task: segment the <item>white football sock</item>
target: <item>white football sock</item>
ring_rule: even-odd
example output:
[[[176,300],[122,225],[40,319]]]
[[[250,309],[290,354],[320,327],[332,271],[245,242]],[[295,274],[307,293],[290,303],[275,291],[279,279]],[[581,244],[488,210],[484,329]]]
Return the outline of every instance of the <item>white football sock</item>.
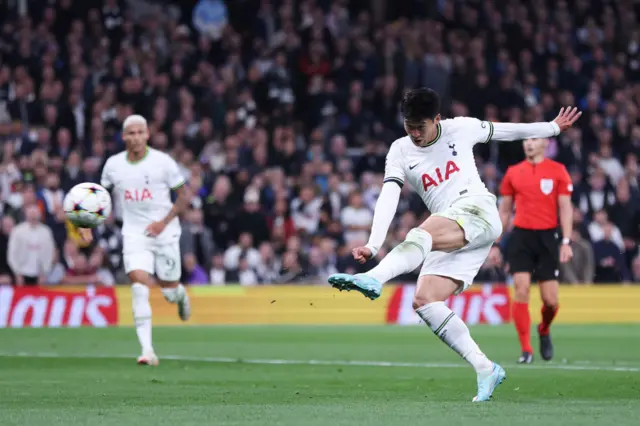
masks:
[[[381,260],[378,265],[366,273],[366,274],[383,284],[388,281],[400,275],[412,272],[422,264],[427,254],[431,251],[432,245],[432,238],[429,233],[419,228],[413,228],[408,232],[405,240],[397,246]]]
[[[145,285],[138,283],[134,283],[131,288],[132,292],[132,307],[136,331],[143,355],[154,353],[152,342],[152,312],[149,300],[149,288]]]
[[[480,349],[471,336],[468,328],[462,320],[442,302],[434,302],[425,305],[417,309],[416,312],[442,341],[450,347],[464,359],[471,364],[478,374],[486,374],[491,372],[493,368],[493,364]]]
[[[163,287],[161,291],[162,291],[164,298],[170,303],[176,303],[180,301],[184,298],[186,294],[186,290],[182,284],[178,284],[178,286],[174,287]]]

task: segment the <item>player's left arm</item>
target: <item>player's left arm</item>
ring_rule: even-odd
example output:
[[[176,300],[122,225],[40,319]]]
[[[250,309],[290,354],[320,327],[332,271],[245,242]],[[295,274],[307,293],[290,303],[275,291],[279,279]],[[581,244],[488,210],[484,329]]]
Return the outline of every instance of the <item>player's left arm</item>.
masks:
[[[571,199],[571,194],[573,190],[572,182],[568,172],[564,166],[561,167],[560,174],[558,192],[559,222],[560,221],[562,236],[562,243],[560,251],[560,262],[563,263],[568,262],[573,256],[572,248],[570,244],[573,228],[573,207]]]
[[[177,193],[177,198],[174,203],[172,208],[165,218],[163,220],[164,226],[168,225],[171,221],[177,217],[188,208],[191,198],[191,192],[186,184],[184,182],[179,186],[172,189]]]
[[[481,127],[484,131],[481,136],[479,142],[489,142],[490,140],[507,141],[511,141],[535,138],[546,138],[556,136],[570,127],[579,119],[582,113],[575,107],[571,108],[562,108],[558,116],[552,122],[520,123],[511,123],[481,122]]]
[[[172,158],[167,164],[165,181],[171,190],[176,192],[177,198],[168,214],[160,221],[150,225],[147,229],[147,233],[151,236],[156,236],[160,234],[168,224],[186,210],[191,200],[191,192],[186,184],[184,177],[183,177],[177,164]]]

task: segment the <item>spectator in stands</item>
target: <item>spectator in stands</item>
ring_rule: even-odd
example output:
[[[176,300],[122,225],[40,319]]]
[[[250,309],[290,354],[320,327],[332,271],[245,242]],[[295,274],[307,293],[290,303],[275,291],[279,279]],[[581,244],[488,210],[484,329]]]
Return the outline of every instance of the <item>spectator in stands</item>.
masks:
[[[573,258],[568,262],[560,264],[560,280],[562,283],[577,284],[589,284],[593,282],[595,274],[595,265],[593,249],[589,241],[584,239],[578,229],[574,228],[571,239],[572,240]]]
[[[634,283],[640,283],[640,256],[638,256],[633,259],[632,266],[632,279]]]
[[[183,254],[190,253],[195,255],[198,264],[203,266],[206,271],[210,267],[209,263],[213,255],[215,248],[213,245],[213,237],[211,231],[204,226],[204,220],[202,210],[196,208],[189,210],[181,222],[182,230],[180,241],[180,249]]]
[[[295,227],[298,232],[310,235],[314,234],[318,229],[320,217],[320,210],[322,206],[322,202],[321,198],[317,197],[315,189],[311,186],[305,186],[301,188],[299,196],[293,199],[291,203],[291,214]]]
[[[625,248],[624,240],[620,231],[617,226],[616,226],[609,221],[608,215],[605,210],[600,210],[595,213],[593,221],[588,226],[588,230],[590,239],[594,244],[605,238],[605,228],[609,227],[609,238],[618,248],[620,252],[624,252]]]
[[[603,236],[600,240],[594,243],[594,256],[596,265],[594,282],[599,283],[611,283],[623,281],[626,282],[630,280],[630,276],[621,250],[618,244],[613,240],[614,236],[614,226],[607,222],[602,227]]]
[[[268,242],[263,242],[259,247],[260,261],[255,270],[259,281],[264,284],[268,284],[277,283],[279,279],[279,275],[281,268],[281,264],[276,255],[271,244]]]
[[[236,215],[234,223],[234,235],[239,235],[242,233],[250,233],[253,237],[254,243],[258,245],[263,242],[269,240],[269,229],[266,215],[261,210],[260,199],[260,195],[258,190],[254,188],[248,188],[245,193],[244,198],[244,203],[243,207]]]
[[[208,277],[206,272],[202,265],[199,264],[196,256],[192,251],[187,253],[183,254],[183,263],[184,273],[183,271],[184,282],[191,285],[200,285],[208,283]]]
[[[479,282],[498,283],[505,283],[507,279],[507,275],[505,271],[503,256],[499,247],[495,246],[491,248],[489,255],[476,276],[475,280]]]
[[[227,278],[227,274],[224,265],[224,257],[220,254],[215,254],[211,262],[211,268],[209,272],[209,281],[211,285],[224,285],[228,282]]]
[[[45,278],[52,268],[55,251],[55,243],[51,229],[41,222],[41,212],[37,205],[32,204],[25,207],[26,221],[14,227],[9,236],[7,255],[7,261],[14,275],[16,285],[33,285],[46,282]]]
[[[97,180],[106,157],[123,149],[120,127],[125,115],[135,112],[149,117],[153,146],[177,158],[186,180],[201,190],[192,207],[202,206],[205,227],[211,231],[216,249],[223,252],[235,244],[243,230],[254,234],[255,245],[270,241],[279,264],[293,234],[304,234],[303,250],[296,252],[301,269],[307,269],[306,256],[317,246],[341,270],[362,268],[349,262],[341,213],[351,192],[359,192],[370,211],[377,197],[389,143],[402,134],[397,102],[405,89],[428,84],[442,93],[444,116],[467,115],[494,121],[550,121],[559,105],[580,105],[585,115],[577,126],[550,143],[548,154],[572,169],[575,205],[581,210],[584,229],[604,209],[623,234],[630,262],[640,237],[640,225],[626,230],[627,205],[640,206],[638,151],[640,147],[639,100],[634,85],[639,77],[637,37],[632,17],[638,14],[631,2],[611,1],[604,16],[598,2],[586,2],[576,21],[567,16],[565,1],[531,7],[531,2],[516,0],[506,8],[493,8],[482,2],[448,1],[431,9],[416,1],[409,16],[398,7],[372,17],[372,2],[261,2],[254,19],[243,19],[245,2],[201,1],[201,10],[225,10],[214,20],[192,9],[196,2],[164,2],[162,10],[109,0],[98,10],[89,2],[49,2],[44,12],[28,1],[28,19],[1,13],[0,66],[0,139],[3,145],[0,166],[0,213],[22,222],[26,206],[39,202],[45,223],[52,227],[59,251],[72,233],[56,215],[52,200],[84,180]],[[507,144],[477,145],[478,166],[491,191],[505,168],[522,158],[519,147]],[[427,215],[420,199],[406,186],[398,210],[398,219],[411,210],[419,221]],[[122,274],[113,223],[101,243],[112,271]],[[407,225],[400,218],[392,224],[389,235],[401,234]],[[197,261],[209,268],[213,256],[203,253]],[[221,282],[238,273],[238,266],[222,273]],[[512,25],[512,9],[522,15],[518,26]],[[624,181],[630,186],[630,201],[625,201]],[[336,248],[332,257],[324,251],[329,245]],[[58,175],[59,185],[53,185],[49,175]],[[631,223],[640,224],[640,212]],[[90,259],[93,249],[83,249]]]
[[[212,230],[214,244],[216,248],[224,250],[228,247],[233,238],[232,232],[232,228],[235,217],[236,204],[230,197],[232,189],[230,178],[225,175],[220,175],[216,180],[213,186],[211,194],[205,199],[203,208],[204,214],[204,222],[208,229]]]
[[[5,255],[0,256],[0,285],[12,284],[13,280],[13,276],[12,271],[7,260],[9,238],[12,230],[15,226],[15,222],[11,216],[2,216],[0,224],[0,253],[4,253]]]
[[[605,173],[600,169],[595,169],[589,179],[589,185],[586,191],[585,190],[579,200],[579,209],[590,218],[592,218],[595,212],[607,208],[615,203],[615,192],[613,188],[608,182]]]
[[[349,243],[355,240],[367,241],[373,220],[373,214],[371,210],[363,204],[362,196],[359,191],[355,191],[349,195],[349,204],[341,211],[341,224],[344,230],[344,237],[346,242]]]
[[[238,243],[233,245],[226,250],[224,254],[224,267],[226,271],[237,271],[240,260],[246,258],[250,267],[253,268],[257,268],[260,262],[260,254],[254,246],[253,236],[249,232],[244,232],[239,235]]]

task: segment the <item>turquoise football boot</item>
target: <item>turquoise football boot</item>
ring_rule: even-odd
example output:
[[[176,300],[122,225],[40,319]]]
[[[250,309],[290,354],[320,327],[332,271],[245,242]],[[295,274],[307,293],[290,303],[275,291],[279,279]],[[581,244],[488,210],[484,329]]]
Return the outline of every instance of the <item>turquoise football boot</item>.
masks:
[[[500,365],[494,363],[492,372],[488,375],[478,375],[477,381],[478,387],[478,392],[476,397],[474,397],[473,402],[484,402],[490,400],[494,391],[506,378],[506,373]]]
[[[374,300],[380,296],[382,288],[382,284],[375,279],[364,274],[350,275],[351,274],[338,273],[330,276],[328,280],[331,285],[341,291],[344,290],[349,291],[354,290],[359,292],[369,299]]]

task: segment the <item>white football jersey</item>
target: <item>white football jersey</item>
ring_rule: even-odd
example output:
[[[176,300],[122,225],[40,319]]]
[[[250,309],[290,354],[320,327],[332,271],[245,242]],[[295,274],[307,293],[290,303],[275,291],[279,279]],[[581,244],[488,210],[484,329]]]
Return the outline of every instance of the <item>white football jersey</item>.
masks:
[[[427,146],[417,147],[408,136],[396,140],[391,146],[386,158],[386,162],[384,182],[396,182],[402,186],[407,180],[420,196],[431,213],[441,212],[446,209],[458,198],[470,195],[490,194],[479,175],[475,162],[473,147],[476,143],[486,143],[491,139],[493,132],[493,123],[467,117],[441,120],[437,127],[437,137]]]
[[[108,158],[103,169],[101,180],[101,185],[112,190],[113,200],[122,207],[123,236],[144,236],[146,227],[152,223],[164,219],[172,208],[171,191],[177,189],[186,183],[180,171],[177,163],[169,155],[149,147],[146,154],[140,161],[133,163],[128,160],[126,150]],[[170,240],[179,239],[181,232],[179,219],[175,218],[165,229],[158,238]]]

